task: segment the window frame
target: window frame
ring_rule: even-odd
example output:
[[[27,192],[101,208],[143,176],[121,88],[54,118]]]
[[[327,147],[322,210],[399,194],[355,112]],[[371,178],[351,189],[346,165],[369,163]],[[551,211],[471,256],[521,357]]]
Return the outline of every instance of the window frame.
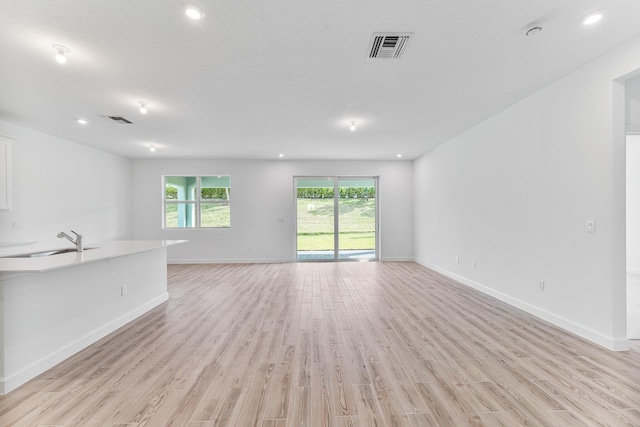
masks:
[[[208,175],[172,175],[162,175],[162,230],[188,230],[227,229],[231,228],[231,175],[218,175],[214,174]],[[192,200],[185,196],[185,200],[177,200],[167,199],[167,178],[195,178],[195,187],[193,188],[194,194]],[[229,226],[202,226],[202,205],[227,205],[229,209]],[[194,221],[195,225],[189,227],[185,226],[172,227],[167,225],[167,207],[171,205],[179,206],[182,205],[186,206],[189,205],[193,206],[194,212]],[[202,199],[202,182],[203,178],[224,178],[228,178],[229,184],[228,199]],[[217,187],[203,187],[206,188],[219,188]]]

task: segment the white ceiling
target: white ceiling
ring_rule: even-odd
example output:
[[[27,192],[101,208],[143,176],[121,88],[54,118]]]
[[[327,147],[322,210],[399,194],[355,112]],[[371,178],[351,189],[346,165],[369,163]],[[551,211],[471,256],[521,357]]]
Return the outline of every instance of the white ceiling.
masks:
[[[197,0],[207,15],[202,22],[189,21],[182,13],[183,2],[163,0],[1,0],[0,13],[0,119],[131,158],[179,158],[272,159],[282,152],[289,159],[395,159],[398,153],[410,160],[617,46],[640,35],[640,0],[410,0],[380,1],[293,0],[235,1]],[[372,32],[415,32],[400,61],[365,59]],[[595,8],[608,10],[604,20],[591,27],[582,27],[580,19]],[[52,44],[64,44],[70,51],[67,65],[56,64]],[[524,37],[522,27],[533,21],[542,21],[544,31],[533,37]],[[132,125],[115,124],[99,115],[119,115],[133,121]],[[147,101],[149,114],[139,114],[137,100]],[[83,127],[74,122],[80,116],[91,122]],[[348,131],[352,119],[358,122],[357,132]],[[148,143],[159,147],[155,153],[148,152]]]

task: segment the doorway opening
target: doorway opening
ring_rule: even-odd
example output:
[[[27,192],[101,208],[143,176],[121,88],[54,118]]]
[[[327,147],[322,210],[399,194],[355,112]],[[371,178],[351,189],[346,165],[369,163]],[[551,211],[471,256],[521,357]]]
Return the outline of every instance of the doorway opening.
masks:
[[[294,181],[296,201],[296,260],[301,261],[336,261],[341,260],[366,261],[378,259],[378,226],[377,177],[296,177]]]
[[[627,339],[640,340],[640,75],[626,80],[625,85],[626,116],[625,120],[626,134],[626,257],[626,281]]]

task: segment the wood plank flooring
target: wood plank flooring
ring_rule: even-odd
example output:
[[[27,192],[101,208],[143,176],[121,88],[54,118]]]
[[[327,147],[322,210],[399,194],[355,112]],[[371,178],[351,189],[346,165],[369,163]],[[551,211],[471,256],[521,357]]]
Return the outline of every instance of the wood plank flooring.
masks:
[[[169,265],[169,301],[0,399],[0,426],[177,426],[200,427],[216,426],[263,427],[314,426],[328,427],[411,426],[640,426],[640,347],[634,340],[631,352],[609,352],[414,263],[299,263],[285,264]]]

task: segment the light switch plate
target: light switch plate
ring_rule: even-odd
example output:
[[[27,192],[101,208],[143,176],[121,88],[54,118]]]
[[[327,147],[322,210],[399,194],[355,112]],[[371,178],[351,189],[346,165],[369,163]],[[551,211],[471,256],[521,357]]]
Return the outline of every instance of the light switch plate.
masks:
[[[595,233],[596,228],[595,221],[596,220],[587,220],[586,223],[586,229],[587,233]]]

